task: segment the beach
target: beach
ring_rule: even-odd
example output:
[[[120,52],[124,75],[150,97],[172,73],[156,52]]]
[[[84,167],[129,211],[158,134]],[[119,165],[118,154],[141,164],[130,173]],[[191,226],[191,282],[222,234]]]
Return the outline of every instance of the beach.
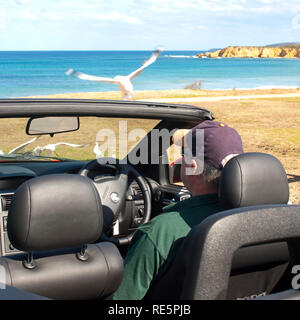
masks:
[[[192,101],[203,101],[207,98],[217,98],[226,100],[235,99],[234,96],[238,99],[245,97],[249,100],[252,96],[256,98],[260,96],[263,97],[300,97],[300,87],[295,89],[274,88],[268,89],[244,89],[238,90],[234,89],[226,90],[194,90],[190,89],[158,90],[140,90],[136,91],[133,100],[145,100],[161,102],[171,102],[164,99],[171,99],[175,102],[184,99],[188,99]],[[31,98],[60,98],[75,99],[79,98],[84,99],[99,99],[118,100],[122,99],[121,91],[108,91],[104,92],[85,92],[69,93],[45,95],[28,96]],[[214,99],[210,101],[215,101]]]
[[[176,90],[153,91],[149,90],[137,91],[134,100],[152,101],[176,103],[189,103],[202,108],[212,111],[217,121],[221,121],[235,128],[240,134],[243,140],[245,152],[263,152],[271,154],[277,157],[283,164],[287,173],[290,190],[290,202],[294,204],[300,204],[300,89],[257,89],[255,90]],[[121,99],[121,94],[117,91],[110,92],[99,92],[71,93],[42,96],[34,96],[34,98],[102,99]],[[192,103],[190,99],[194,99]]]

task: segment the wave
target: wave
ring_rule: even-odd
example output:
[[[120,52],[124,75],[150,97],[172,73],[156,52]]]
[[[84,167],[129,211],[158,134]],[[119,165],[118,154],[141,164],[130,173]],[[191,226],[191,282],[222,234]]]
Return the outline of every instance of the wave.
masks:
[[[185,55],[165,55],[162,57],[171,58],[179,58],[192,59],[190,58],[195,59],[208,59],[208,57],[207,56],[203,56],[199,57],[196,55],[189,56]],[[214,58],[210,58],[211,60],[216,59],[223,59],[223,57],[218,57]]]
[[[198,56],[194,55],[193,56],[179,55],[164,55],[164,57],[171,58],[198,58]]]

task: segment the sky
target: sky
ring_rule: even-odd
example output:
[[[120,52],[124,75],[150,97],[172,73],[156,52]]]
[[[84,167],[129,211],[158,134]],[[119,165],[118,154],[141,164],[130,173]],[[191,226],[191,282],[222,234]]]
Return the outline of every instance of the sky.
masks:
[[[161,45],[167,50],[207,50],[213,48],[221,48],[231,45],[264,45],[285,42],[300,42],[300,0],[151,0],[0,0],[0,50],[152,50]]]

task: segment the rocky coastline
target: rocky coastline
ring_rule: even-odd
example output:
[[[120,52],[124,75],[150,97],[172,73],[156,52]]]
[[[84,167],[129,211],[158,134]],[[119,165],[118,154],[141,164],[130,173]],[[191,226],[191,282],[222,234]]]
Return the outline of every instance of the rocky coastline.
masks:
[[[231,46],[212,52],[208,52],[197,54],[198,58],[300,58],[300,48],[278,47],[256,47]]]

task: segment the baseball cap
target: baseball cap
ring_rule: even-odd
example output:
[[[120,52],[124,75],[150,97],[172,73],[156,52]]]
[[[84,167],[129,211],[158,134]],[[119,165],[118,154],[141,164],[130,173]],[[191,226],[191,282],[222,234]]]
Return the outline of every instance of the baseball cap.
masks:
[[[185,150],[184,155],[187,148],[191,152],[193,157],[197,157],[197,147],[204,153],[204,161],[208,164],[220,170],[231,157],[231,156],[243,153],[242,139],[236,130],[221,122],[206,120],[189,130],[180,131],[172,137],[175,144],[181,144]],[[204,129],[204,138],[199,140],[197,133]],[[185,146],[183,141],[192,141]],[[184,140],[179,140],[184,138]]]

